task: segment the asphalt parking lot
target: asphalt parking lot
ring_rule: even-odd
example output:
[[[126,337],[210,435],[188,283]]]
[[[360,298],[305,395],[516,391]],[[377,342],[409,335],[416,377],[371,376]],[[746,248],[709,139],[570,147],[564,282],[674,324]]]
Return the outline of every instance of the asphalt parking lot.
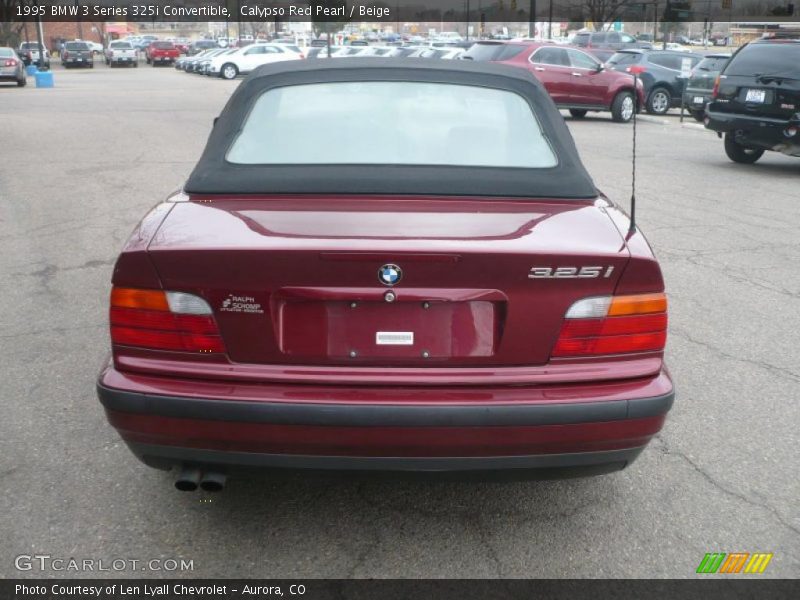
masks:
[[[681,126],[676,115],[639,122],[638,220],[662,261],[671,305],[668,359],[679,395],[662,433],[628,470],[585,480],[500,483],[232,479],[223,494],[179,493],[170,475],[140,465],[106,422],[94,391],[94,379],[108,350],[107,301],[113,263],[127,235],[147,210],[183,182],[199,157],[211,124],[237,83],[184,74],[171,68],[107,69],[101,63],[92,71],[55,69],[55,89],[0,85],[0,296],[2,409],[0,443],[0,577],[41,576],[39,571],[16,571],[13,559],[22,554],[101,559],[193,559],[193,572],[110,572],[103,575],[223,577],[691,577],[706,552],[773,552],[775,557],[762,577],[800,576],[800,205],[800,160],[767,153],[755,166],[734,165],[725,157],[720,139],[691,123]],[[584,161],[599,187],[626,206],[630,195],[630,126],[614,124],[606,114],[569,122]]]

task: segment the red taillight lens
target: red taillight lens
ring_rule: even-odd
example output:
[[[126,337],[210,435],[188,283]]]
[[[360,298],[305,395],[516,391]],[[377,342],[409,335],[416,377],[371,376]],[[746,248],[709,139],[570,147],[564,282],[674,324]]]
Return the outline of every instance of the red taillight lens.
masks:
[[[560,358],[569,357],[592,356],[657,351],[663,350],[666,342],[667,316],[666,296],[662,293],[589,298],[573,303],[568,312],[551,356]]]
[[[718,76],[715,80],[712,91],[711,98],[712,100],[716,98],[718,94],[720,85],[720,77]]]
[[[561,331],[561,339],[567,339],[597,336],[622,335],[665,331],[667,323],[667,317],[666,313],[651,315],[641,315],[621,317],[614,317],[595,319],[576,319],[566,320]]]
[[[12,67],[17,65],[17,61],[14,59],[9,59],[5,61],[4,65],[7,67]]]
[[[202,298],[185,293],[115,287],[112,291],[110,317],[112,343],[161,350],[210,353],[224,352],[224,346],[211,310]]]
[[[666,340],[666,331],[643,334],[625,335],[572,339],[568,340],[560,339],[553,354],[559,357],[616,354],[663,350]]]
[[[632,74],[639,75],[645,72],[646,71],[645,67],[639,66],[640,65],[636,65],[626,68],[626,71]]]

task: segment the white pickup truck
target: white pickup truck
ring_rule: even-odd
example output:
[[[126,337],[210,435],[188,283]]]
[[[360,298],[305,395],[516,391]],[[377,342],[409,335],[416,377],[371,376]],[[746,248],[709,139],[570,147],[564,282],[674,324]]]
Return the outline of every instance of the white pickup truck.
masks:
[[[112,41],[109,46],[105,51],[105,63],[111,67],[121,65],[131,65],[138,68],[138,51],[129,41]]]
[[[39,47],[38,42],[22,42],[19,48],[18,53],[22,59],[26,66],[33,64],[39,65]],[[46,47],[44,47],[44,65],[48,67],[50,66],[50,54]]]

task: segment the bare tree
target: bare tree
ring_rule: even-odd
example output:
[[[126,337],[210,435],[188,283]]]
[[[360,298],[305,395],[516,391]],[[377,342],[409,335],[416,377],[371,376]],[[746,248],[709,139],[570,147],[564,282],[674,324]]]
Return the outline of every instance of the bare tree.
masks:
[[[24,28],[24,24],[17,16],[17,6],[21,4],[20,0],[0,0],[0,45],[15,47],[19,44],[22,32]]]
[[[595,30],[602,30],[606,24],[614,21],[621,17],[625,10],[634,5],[641,3],[641,0],[601,0],[582,0],[581,4],[581,8],[585,15],[587,20],[593,23]]]

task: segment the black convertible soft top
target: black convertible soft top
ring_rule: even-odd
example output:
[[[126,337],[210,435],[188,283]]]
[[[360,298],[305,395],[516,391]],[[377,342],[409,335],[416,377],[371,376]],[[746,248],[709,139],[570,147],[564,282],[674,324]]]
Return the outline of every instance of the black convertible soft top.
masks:
[[[247,77],[233,94],[216,122],[200,160],[185,185],[185,192],[196,194],[381,194],[480,196],[584,199],[596,197],[598,192],[580,160],[573,140],[564,120],[542,85],[524,69],[495,64],[469,61],[396,58],[337,58],[280,62],[260,67]],[[305,84],[361,81],[407,81],[457,84],[492,88],[516,92],[531,105],[558,160],[556,167],[542,168],[407,165],[319,165],[233,164],[225,158],[255,101],[270,88]]]

